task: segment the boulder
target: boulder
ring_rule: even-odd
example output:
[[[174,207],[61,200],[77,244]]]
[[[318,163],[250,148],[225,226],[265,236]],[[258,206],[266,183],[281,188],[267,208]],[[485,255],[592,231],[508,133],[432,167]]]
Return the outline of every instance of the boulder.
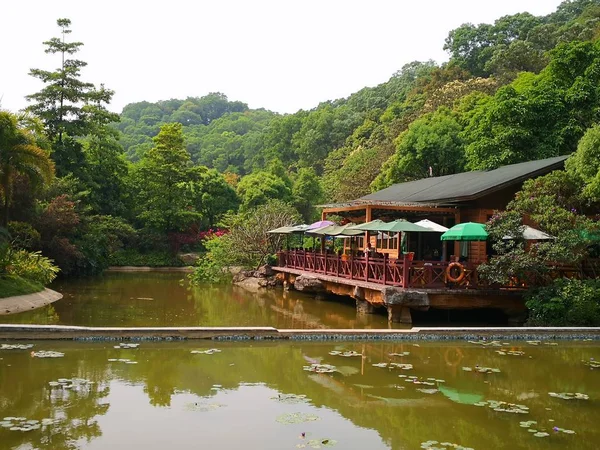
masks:
[[[195,265],[196,261],[199,259],[199,255],[196,253],[185,253],[183,254],[179,254],[177,255],[178,259],[182,261],[185,265]]]
[[[262,265],[256,272],[256,276],[261,277],[265,277],[263,278],[269,277],[274,275],[274,271],[273,271],[271,266],[269,265]]]
[[[325,292],[325,288],[323,284],[319,279],[305,275],[301,275],[296,278],[294,284],[294,288],[299,291],[306,292],[321,293]]]

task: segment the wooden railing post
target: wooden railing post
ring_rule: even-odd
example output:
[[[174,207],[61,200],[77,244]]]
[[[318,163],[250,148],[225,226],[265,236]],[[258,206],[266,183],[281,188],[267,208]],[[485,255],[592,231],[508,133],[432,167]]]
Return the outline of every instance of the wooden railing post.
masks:
[[[351,252],[349,260],[350,264],[350,279],[353,279],[354,277],[354,266],[353,255]]]
[[[369,263],[369,254],[367,251],[365,254],[365,270],[364,277],[365,281],[368,281]]]
[[[338,278],[340,274],[341,257],[338,253],[337,258],[336,275]]]
[[[303,263],[303,269],[306,270],[307,260],[307,254],[306,250],[303,250],[303,256],[304,254]]]
[[[383,262],[383,284],[385,285],[387,281],[387,277],[388,263],[389,262],[388,255],[387,253],[384,253]]]
[[[409,255],[405,254],[403,256],[403,272],[402,287],[404,288],[408,288],[409,286],[409,272],[411,260],[410,262],[408,256]]]

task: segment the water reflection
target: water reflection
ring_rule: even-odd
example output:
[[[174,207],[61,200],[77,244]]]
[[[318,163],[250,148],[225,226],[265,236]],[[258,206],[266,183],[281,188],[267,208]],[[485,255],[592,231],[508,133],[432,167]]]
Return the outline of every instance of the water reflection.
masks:
[[[65,295],[63,299],[42,309],[9,316],[1,316],[2,323],[25,323],[94,326],[272,326],[280,328],[388,328],[387,316],[383,314],[358,316],[352,299],[319,301],[308,295],[280,290],[273,290],[257,293],[250,292],[240,287],[229,285],[211,285],[192,287],[182,278],[186,275],[179,273],[146,272],[142,273],[109,273],[96,278],[62,281],[52,287]]]
[[[502,347],[525,353],[517,356],[498,354],[495,348],[469,344],[385,343],[218,343],[214,342],[142,343],[138,349],[115,349],[113,343],[37,342],[35,349],[64,351],[63,359],[33,359],[28,351],[0,351],[0,417],[19,416],[30,419],[57,418],[58,423],[43,430],[16,432],[0,428],[1,448],[148,448],[255,448],[292,449],[312,438],[338,440],[337,448],[399,449],[420,447],[421,443],[432,439],[480,449],[546,449],[561,448],[596,449],[600,440],[597,423],[600,418],[600,373],[581,362],[600,357],[600,344],[585,342],[535,346],[521,342]],[[486,399],[526,405],[529,414],[513,414],[475,405]],[[57,379],[75,377],[93,381],[88,389],[71,391],[52,388],[48,383]],[[313,422],[285,424],[277,421],[283,414],[301,413],[319,417]],[[589,395],[587,402],[549,397],[548,392],[580,392]],[[337,366],[333,374],[309,373],[302,366],[319,363]],[[536,420],[535,428],[550,432],[549,438],[535,438],[519,422]],[[466,372],[463,367],[499,368],[499,373]],[[192,349],[216,347],[222,351],[211,355],[190,353]],[[336,350],[361,352],[361,357],[345,357],[329,354]],[[390,369],[390,362],[412,364],[413,370]],[[290,402],[283,394],[306,395],[306,401]],[[551,431],[554,426],[575,430],[574,436]],[[409,376],[432,385],[409,382]],[[117,359],[129,359],[137,364],[129,364]],[[308,439],[301,439],[301,432],[308,433]],[[387,363],[387,367],[374,367],[379,363]]]

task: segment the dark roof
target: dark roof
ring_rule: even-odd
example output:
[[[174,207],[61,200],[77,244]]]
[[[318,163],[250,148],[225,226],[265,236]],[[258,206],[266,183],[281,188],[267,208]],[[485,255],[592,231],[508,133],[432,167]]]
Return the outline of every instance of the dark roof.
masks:
[[[528,179],[546,174],[554,170],[563,168],[564,162],[569,156],[556,157],[504,166],[493,170],[480,170],[438,177],[432,177],[393,185],[387,188],[344,204],[348,206],[360,204],[418,205],[427,204],[451,204],[459,202],[472,200],[508,186],[523,182]],[[327,207],[332,207],[335,205],[321,205]]]

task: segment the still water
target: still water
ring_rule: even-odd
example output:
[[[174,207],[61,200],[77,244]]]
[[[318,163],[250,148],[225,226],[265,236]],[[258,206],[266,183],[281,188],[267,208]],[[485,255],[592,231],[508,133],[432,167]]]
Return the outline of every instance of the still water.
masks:
[[[278,450],[303,448],[382,449],[458,448],[440,443],[453,444],[475,449],[596,449],[600,447],[600,364],[599,342],[513,343],[404,343],[190,342],[141,342],[137,348],[113,348],[119,343],[37,342],[29,349],[0,350],[0,426],[0,448],[5,449],[274,449]],[[334,365],[331,373],[315,373],[302,369],[316,363]],[[65,354],[57,358],[38,358],[33,351],[50,350]],[[578,393],[581,399],[564,399],[548,394]],[[361,355],[344,357],[334,352],[353,351]],[[16,430],[28,419],[32,431]],[[516,405],[490,405],[491,399]],[[218,352],[191,353],[216,348]],[[390,368],[389,363],[407,364]],[[484,367],[491,373],[477,372]]]
[[[184,273],[139,272],[135,273],[108,273],[100,277],[65,280],[50,286],[64,295],[62,299],[44,308],[25,313],[0,317],[1,323],[25,323],[91,326],[270,326],[278,328],[388,328],[387,316],[383,314],[357,316],[354,302],[349,297],[339,301],[318,301],[312,296],[296,292],[284,292],[280,289],[254,293],[230,284],[194,287],[189,286]]]

